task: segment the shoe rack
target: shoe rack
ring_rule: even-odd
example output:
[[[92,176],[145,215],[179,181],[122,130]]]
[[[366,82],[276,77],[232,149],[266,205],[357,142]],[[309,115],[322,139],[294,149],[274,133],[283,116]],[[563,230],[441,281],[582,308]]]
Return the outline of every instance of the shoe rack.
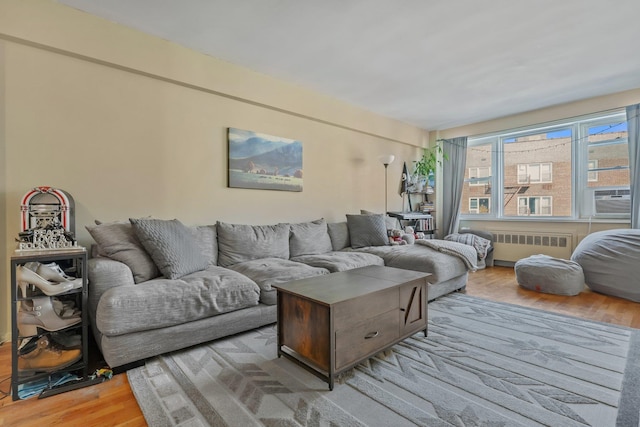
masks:
[[[86,311],[88,293],[87,284],[87,253],[84,247],[76,247],[71,249],[57,250],[16,250],[11,258],[12,366],[12,399],[17,400],[23,396],[32,397],[30,390],[43,390],[37,395],[41,398],[80,388],[102,381],[102,378],[91,379],[89,370],[88,339],[88,319]]]

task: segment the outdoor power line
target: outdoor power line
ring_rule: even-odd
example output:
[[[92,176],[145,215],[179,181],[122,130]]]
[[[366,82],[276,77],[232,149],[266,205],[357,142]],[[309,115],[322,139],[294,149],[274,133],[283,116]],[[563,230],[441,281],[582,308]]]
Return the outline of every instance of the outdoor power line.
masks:
[[[527,153],[553,149],[585,140],[596,135],[600,135],[605,133],[611,129],[619,126],[638,116],[632,116],[631,118],[621,122],[609,125],[609,126],[595,133],[578,138],[571,135],[569,141],[559,142],[555,144],[550,144],[544,147],[532,148],[525,149],[511,150],[508,152],[509,154],[516,153]],[[476,151],[488,154],[496,152],[503,153],[505,152],[504,148],[497,150],[482,149],[474,147],[466,147],[467,150]],[[438,139],[435,141],[462,147],[461,145],[453,142],[453,139]],[[519,144],[525,144],[532,141],[523,141]],[[486,144],[487,147],[492,144]],[[505,147],[503,143],[501,147]]]

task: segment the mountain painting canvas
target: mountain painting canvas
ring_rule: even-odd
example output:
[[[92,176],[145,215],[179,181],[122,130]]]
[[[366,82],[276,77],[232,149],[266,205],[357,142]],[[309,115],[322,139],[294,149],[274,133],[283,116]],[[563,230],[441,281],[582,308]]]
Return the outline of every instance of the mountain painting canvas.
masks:
[[[233,128],[228,128],[228,148],[229,152],[228,171],[228,179],[229,187],[234,188],[264,189],[271,190],[294,191],[300,192],[303,188],[303,150],[302,143],[298,141],[244,130]]]

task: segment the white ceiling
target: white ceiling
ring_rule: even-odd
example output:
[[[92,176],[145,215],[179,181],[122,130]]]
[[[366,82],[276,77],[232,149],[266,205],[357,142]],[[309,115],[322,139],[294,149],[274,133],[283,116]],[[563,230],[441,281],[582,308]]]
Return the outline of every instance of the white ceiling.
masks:
[[[640,0],[220,0],[57,0],[62,3],[227,61],[331,96],[374,112],[431,130],[444,129],[559,104],[640,87],[640,55],[635,43],[640,42]]]

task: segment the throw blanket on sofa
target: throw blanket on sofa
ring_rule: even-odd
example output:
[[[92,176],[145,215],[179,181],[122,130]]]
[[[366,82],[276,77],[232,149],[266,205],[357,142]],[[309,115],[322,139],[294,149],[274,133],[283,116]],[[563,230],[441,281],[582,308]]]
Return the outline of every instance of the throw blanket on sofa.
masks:
[[[458,257],[463,261],[469,270],[473,271],[477,271],[477,251],[471,246],[456,242],[432,239],[417,239],[414,244],[420,244],[426,246],[443,253]]]
[[[491,248],[491,241],[489,240],[471,233],[464,233],[462,234],[451,234],[444,237],[444,240],[457,242],[465,244],[474,247],[477,252],[477,257],[478,261],[483,261],[486,257],[488,253]]]

